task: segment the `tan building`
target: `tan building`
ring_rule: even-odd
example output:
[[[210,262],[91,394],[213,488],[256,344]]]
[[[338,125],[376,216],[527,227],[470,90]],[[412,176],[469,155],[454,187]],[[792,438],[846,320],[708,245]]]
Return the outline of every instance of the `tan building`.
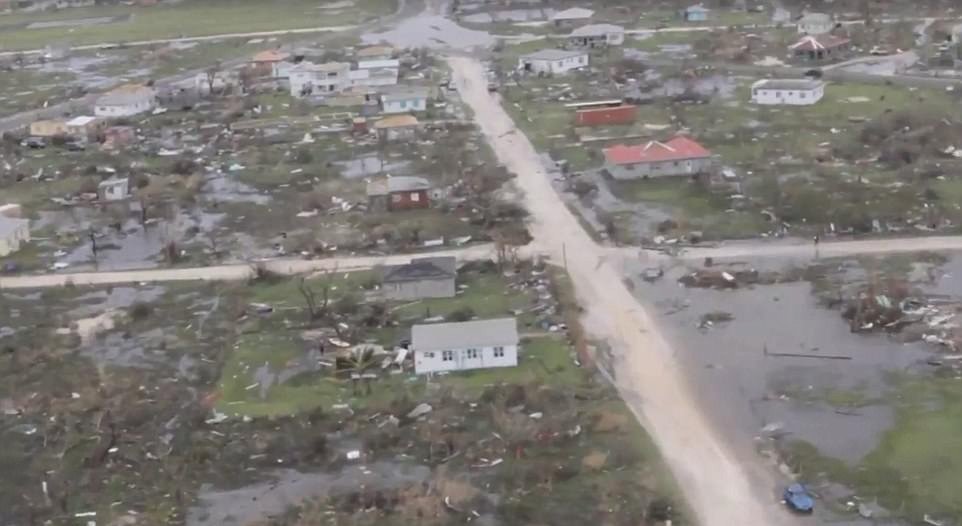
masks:
[[[92,116],[78,116],[66,122],[65,127],[66,134],[78,138],[90,138],[95,136],[101,127],[102,121]]]
[[[30,128],[30,135],[37,137],[51,137],[65,135],[67,131],[65,121],[61,119],[50,119],[48,120],[41,120],[31,123]]]
[[[389,140],[405,139],[412,138],[415,134],[419,125],[417,118],[412,115],[393,115],[379,120],[374,125],[375,130],[379,136]]]

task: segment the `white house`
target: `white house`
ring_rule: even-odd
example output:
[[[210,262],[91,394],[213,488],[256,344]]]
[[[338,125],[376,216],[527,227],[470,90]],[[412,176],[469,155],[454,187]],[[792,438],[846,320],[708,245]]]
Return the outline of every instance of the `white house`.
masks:
[[[809,35],[819,35],[827,33],[834,29],[835,23],[830,15],[822,13],[813,13],[806,14],[799,19],[797,23],[798,33]]]
[[[427,107],[428,92],[426,88],[411,87],[413,88],[399,89],[381,94],[382,112],[386,114],[407,113],[412,112],[425,111]]]
[[[115,118],[131,116],[151,111],[156,106],[156,92],[151,88],[143,85],[133,84],[127,84],[118,87],[106,93],[97,99],[95,103],[95,117]]]
[[[625,31],[623,27],[611,24],[592,24],[576,28],[567,38],[568,46],[576,48],[593,48],[611,46],[619,46],[624,43]]]
[[[526,72],[539,73],[563,74],[576,69],[587,67],[589,63],[589,55],[587,51],[576,50],[544,49],[520,57],[518,68]]]
[[[429,324],[416,325],[412,327],[412,346],[414,353],[415,370],[417,374],[486,368],[511,367],[518,365],[518,351],[519,339],[516,320],[512,318],[497,319],[451,323]]]
[[[22,244],[30,241],[29,220],[15,217],[11,217],[0,215],[0,257],[6,256],[19,250]]]
[[[286,69],[290,84],[290,92],[292,96],[297,97],[338,93],[350,87],[350,65],[346,63],[334,63],[316,64],[304,62]]]
[[[764,79],[754,83],[751,88],[751,101],[756,104],[765,105],[811,105],[817,103],[824,95],[825,82],[808,79]]]

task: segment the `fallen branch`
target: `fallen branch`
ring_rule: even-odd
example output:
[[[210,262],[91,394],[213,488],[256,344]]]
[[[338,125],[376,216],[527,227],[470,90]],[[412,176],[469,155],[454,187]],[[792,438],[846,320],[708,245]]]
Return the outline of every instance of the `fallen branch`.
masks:
[[[786,357],[807,358],[831,360],[851,360],[853,356],[841,355],[820,355],[796,353],[788,353],[768,352],[767,347],[763,349],[763,353],[765,356],[780,357]]]

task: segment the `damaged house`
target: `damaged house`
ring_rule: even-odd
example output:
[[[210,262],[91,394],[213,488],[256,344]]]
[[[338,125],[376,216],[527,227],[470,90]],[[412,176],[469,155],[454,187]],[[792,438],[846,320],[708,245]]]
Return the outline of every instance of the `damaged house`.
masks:
[[[351,84],[350,75],[350,64],[344,63],[334,63],[316,64],[303,62],[287,69],[290,86],[290,92],[293,97],[306,97],[314,95],[335,94],[349,88]]]
[[[427,298],[450,298],[455,296],[456,262],[456,257],[427,257],[412,259],[409,264],[386,266],[381,269],[382,283],[381,290],[383,297],[390,300],[415,300]]]
[[[518,69],[527,72],[541,74],[563,74],[589,65],[589,56],[587,51],[581,50],[544,49],[519,57]]]
[[[516,319],[512,318],[449,323],[413,325],[411,338],[414,355],[415,370],[417,374],[474,369],[517,366],[519,338]]]
[[[800,60],[811,61],[825,61],[837,59],[842,57],[848,52],[850,45],[849,39],[831,34],[824,34],[816,36],[809,35],[802,38],[797,42],[788,48],[793,58]]]
[[[684,176],[692,176],[709,171],[712,164],[711,152],[695,141],[683,135],[679,135],[666,142],[650,141],[644,144],[630,146],[622,144],[604,149],[605,165],[604,169],[615,179],[645,179],[657,177]]]
[[[577,28],[567,37],[566,42],[568,48],[602,48],[610,46],[619,46],[624,43],[625,31],[623,27],[611,24],[593,24]]]

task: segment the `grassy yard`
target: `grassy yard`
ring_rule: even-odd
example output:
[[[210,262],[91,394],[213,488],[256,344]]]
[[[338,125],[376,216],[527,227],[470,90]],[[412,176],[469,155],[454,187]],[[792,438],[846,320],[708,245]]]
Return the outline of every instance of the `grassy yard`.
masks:
[[[962,480],[962,449],[957,446],[962,432],[962,387],[955,378],[910,378],[898,380],[898,386],[890,401],[896,409],[896,421],[894,427],[882,436],[879,446],[856,465],[850,466],[839,460],[825,457],[809,444],[802,442],[793,443],[790,448],[791,461],[809,480],[819,478],[822,474],[849,487],[863,500],[870,501],[876,497],[879,503],[897,516],[913,520],[928,514],[936,519],[962,519],[962,494],[958,490]]]
[[[335,379],[326,371],[303,373],[287,381],[270,386],[263,397],[257,372],[263,377],[280,373],[303,357],[308,346],[298,331],[289,328],[291,321],[280,325],[272,320],[260,320],[249,327],[237,338],[221,374],[218,409],[226,413],[252,416],[289,415],[320,408],[329,409],[332,404],[346,403],[356,407],[370,407],[389,402],[400,389],[424,389],[422,383],[409,381],[406,377],[383,378],[377,381],[371,395],[358,394],[349,380]],[[458,283],[464,289],[455,298],[442,298],[395,304],[391,306],[402,326],[371,331],[367,336],[385,347],[396,345],[406,327],[426,317],[445,316],[468,309],[479,319],[512,316],[512,311],[530,307],[529,301],[523,292],[510,289],[506,278],[499,274],[469,272],[460,274]],[[522,365],[516,368],[484,371],[446,376],[443,381],[470,396],[477,396],[484,386],[503,381],[507,383],[538,382],[553,385],[573,380],[580,374],[569,358],[569,348],[563,341],[551,338],[539,338],[524,342]],[[271,304],[279,313],[303,309],[305,304],[297,280],[277,279],[256,283],[249,289],[250,302]],[[327,285],[332,303],[350,294],[360,300],[376,279],[375,271],[332,274],[308,279],[305,283],[319,295]],[[519,331],[532,319],[529,314],[519,317]]]
[[[266,2],[255,0],[187,0],[181,3],[150,7],[118,6],[82,8],[36,14],[15,14],[4,17],[5,29],[0,29],[0,41],[4,50],[29,49],[42,47],[52,41],[73,45],[144,40],[245,32],[279,30],[356,24],[373,17],[390,14],[395,8],[394,0],[357,0],[353,7],[338,9],[323,9],[323,3],[304,0],[287,0],[283,2]],[[121,21],[107,23],[47,28],[9,27],[18,24],[96,18],[100,17],[122,17]]]
[[[654,27],[659,24],[666,24],[670,26],[737,26],[770,23],[770,16],[765,12],[761,13],[718,9],[712,10],[706,21],[692,22],[687,22],[682,19],[679,11],[657,9],[645,11],[639,18],[640,27]]]

